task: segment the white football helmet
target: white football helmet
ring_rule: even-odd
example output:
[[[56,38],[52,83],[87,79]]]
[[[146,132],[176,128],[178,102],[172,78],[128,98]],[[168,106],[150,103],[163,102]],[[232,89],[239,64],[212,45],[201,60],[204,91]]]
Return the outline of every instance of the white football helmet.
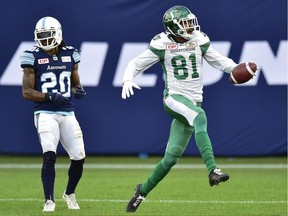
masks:
[[[47,16],[42,18],[37,22],[34,33],[34,39],[37,44],[37,46],[41,48],[46,51],[48,51],[56,47],[61,44],[63,38],[62,37],[62,29],[61,25],[58,20],[52,17]]]

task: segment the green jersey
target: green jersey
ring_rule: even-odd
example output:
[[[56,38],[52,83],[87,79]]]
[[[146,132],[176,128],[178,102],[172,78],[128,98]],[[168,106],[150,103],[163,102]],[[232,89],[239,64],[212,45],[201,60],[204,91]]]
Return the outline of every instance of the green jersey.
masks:
[[[186,97],[195,103],[203,101],[203,73],[202,69],[203,59],[205,59],[209,65],[223,72],[230,73],[237,64],[231,59],[219,53],[219,52],[212,48],[209,37],[201,31],[194,31],[193,36],[190,40],[184,43],[178,43],[174,41],[170,34],[162,32],[154,37],[149,44],[149,48],[135,58],[130,61],[124,73],[123,81],[131,80],[140,73],[141,73],[159,61],[162,66],[165,79],[165,85],[164,96],[166,97],[172,94],[179,94]]]

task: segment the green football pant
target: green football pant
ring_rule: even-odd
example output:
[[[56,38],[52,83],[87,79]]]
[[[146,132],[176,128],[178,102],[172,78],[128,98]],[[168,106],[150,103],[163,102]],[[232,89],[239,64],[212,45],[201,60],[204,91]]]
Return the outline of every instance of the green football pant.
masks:
[[[205,113],[200,104],[198,106],[194,105],[191,101],[184,97],[180,95],[172,95],[171,100],[164,104],[166,110],[174,119],[171,125],[169,140],[167,146],[166,151],[163,158],[155,167],[151,174],[148,178],[146,182],[144,182],[141,188],[141,194],[145,196],[167,175],[172,167],[176,164],[178,160],[182,155],[186,148],[195,129],[195,138],[196,144],[201,154],[203,160],[209,172],[213,170],[217,166],[215,162],[214,156],[210,139],[207,132],[207,121]],[[184,111],[184,115],[180,112],[177,112],[177,107],[175,110],[175,105],[180,104],[184,104],[189,110]],[[189,120],[191,123],[191,116],[184,116],[192,112],[194,113],[193,123],[194,127],[189,124]],[[170,107],[172,101],[173,111]],[[183,112],[183,106],[181,110]]]

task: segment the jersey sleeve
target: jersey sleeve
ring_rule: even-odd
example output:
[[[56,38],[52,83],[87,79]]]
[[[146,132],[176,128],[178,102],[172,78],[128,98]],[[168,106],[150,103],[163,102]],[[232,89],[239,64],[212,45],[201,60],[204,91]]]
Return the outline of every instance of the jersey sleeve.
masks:
[[[76,64],[78,64],[79,63],[81,59],[79,51],[76,49],[74,49],[72,56],[75,63]]]
[[[35,58],[32,52],[26,51],[24,51],[20,56],[20,64],[21,68],[30,67],[30,68],[34,68],[35,62]]]
[[[221,54],[211,46],[208,47],[206,54],[205,52],[204,58],[208,63],[210,65],[215,68],[219,70],[227,73],[231,73],[232,71],[237,65],[232,59],[222,55],[223,54]]]
[[[200,41],[200,46],[202,53],[202,55],[209,65],[218,70],[228,73],[230,73],[236,66],[237,65],[232,59],[225,56],[220,53],[211,46],[210,40],[208,36],[204,33],[201,32],[202,36],[200,35],[199,39]]]
[[[124,72],[123,80],[121,81],[133,80],[134,77],[143,72],[159,61],[159,59],[157,55],[153,53],[150,49],[147,49],[129,62]]]
[[[165,50],[166,48],[166,44],[170,42],[170,43],[172,42],[168,40],[167,35],[163,32],[159,34],[158,34],[155,36],[154,37],[150,42],[150,48],[157,50]]]

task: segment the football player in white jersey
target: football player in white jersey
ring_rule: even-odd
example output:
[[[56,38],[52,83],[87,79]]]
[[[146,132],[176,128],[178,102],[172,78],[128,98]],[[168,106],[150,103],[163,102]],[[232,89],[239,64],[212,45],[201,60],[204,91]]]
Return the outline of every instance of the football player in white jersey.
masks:
[[[82,175],[85,156],[83,137],[81,129],[74,113],[74,107],[72,101],[72,95],[76,98],[83,98],[86,93],[81,85],[78,70],[78,64],[80,61],[80,56],[78,50],[65,44],[62,37],[62,28],[60,23],[54,17],[44,17],[37,22],[34,33],[37,47],[33,49],[24,51],[20,58],[23,74],[22,89],[23,97],[34,102],[34,121],[37,131],[43,152],[43,163],[41,172],[41,176],[44,192],[45,202],[43,211],[50,212],[55,210],[54,193],[55,171],[56,153],[59,140],[72,161],[68,171],[68,180],[66,188],[63,194],[63,198],[69,209],[80,209],[75,197],[75,189]]]
[[[129,202],[126,209],[127,212],[135,212],[144,199],[169,172],[171,168],[175,165],[185,150],[192,135],[194,133],[196,144],[208,171],[209,185],[214,186],[229,179],[229,175],[221,172],[215,161],[212,145],[207,130],[207,121],[205,112],[201,106],[203,98],[203,83],[202,79],[203,75],[202,66],[203,59],[207,61],[212,67],[224,72],[229,73],[238,65],[231,59],[222,55],[211,47],[209,38],[205,33],[201,32],[196,16],[186,7],[178,5],[167,10],[164,15],[163,22],[166,31],[156,35],[151,41],[148,49],[130,61],[127,66],[123,76],[122,97],[124,100],[134,94],[133,88],[140,89],[138,85],[133,82],[133,78],[146,70],[159,61],[161,65],[165,76],[164,107],[168,114],[173,118],[166,150],[163,158],[155,167],[151,174],[145,182],[137,185],[133,196]]]

